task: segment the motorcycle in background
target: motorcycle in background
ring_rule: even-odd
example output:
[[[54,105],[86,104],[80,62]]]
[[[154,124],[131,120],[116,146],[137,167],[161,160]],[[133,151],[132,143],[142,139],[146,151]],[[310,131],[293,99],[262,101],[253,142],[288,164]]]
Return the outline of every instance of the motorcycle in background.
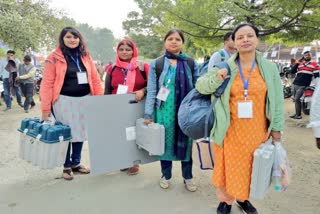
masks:
[[[289,80],[290,69],[289,67],[285,67],[281,70],[280,75],[281,81],[283,86],[283,90],[284,98],[290,98],[292,95],[292,81]]]
[[[315,88],[314,86],[309,86],[304,89],[303,95],[300,99],[302,106],[302,111],[305,115],[309,115],[310,113],[311,104],[312,96],[314,92]]]

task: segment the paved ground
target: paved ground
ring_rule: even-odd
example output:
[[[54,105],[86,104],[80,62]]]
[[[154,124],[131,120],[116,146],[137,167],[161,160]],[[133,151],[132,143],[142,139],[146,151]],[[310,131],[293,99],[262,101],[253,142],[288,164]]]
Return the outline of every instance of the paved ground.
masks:
[[[28,114],[15,104],[10,112],[3,112],[4,106],[0,106],[0,214],[38,214],[42,213],[53,214],[59,213],[64,214],[122,214],[126,213],[137,214],[143,213],[162,214],[206,214],[215,213],[218,202],[215,196],[215,190],[211,184],[211,171],[201,171],[195,162],[194,175],[198,188],[198,192],[192,193],[185,190],[181,178],[180,164],[176,163],[173,170],[174,176],[170,189],[164,191],[157,185],[160,177],[160,168],[158,162],[141,166],[141,173],[135,176],[128,176],[122,172],[117,172],[96,176],[76,176],[74,180],[70,182],[60,179],[62,169],[41,170],[18,158],[18,144],[19,134],[17,130],[22,118],[41,115],[38,106]],[[304,128],[309,118],[305,116],[302,121],[297,122],[290,119],[286,120],[285,143],[293,169],[292,183],[286,192],[278,193],[271,189],[265,200],[261,201],[253,201],[261,214],[310,214],[319,213],[320,205],[319,197],[320,191],[320,150],[316,149],[312,135],[311,130]],[[83,164],[89,164],[88,148],[86,143],[83,153]],[[293,109],[293,104],[290,100],[286,100],[286,110],[287,116]],[[232,213],[241,213],[234,205]]]

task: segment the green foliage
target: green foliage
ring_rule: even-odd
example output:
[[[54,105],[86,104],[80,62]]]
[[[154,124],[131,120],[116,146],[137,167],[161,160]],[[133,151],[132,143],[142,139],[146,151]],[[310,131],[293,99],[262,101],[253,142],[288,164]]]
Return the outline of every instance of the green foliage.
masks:
[[[261,38],[268,43],[281,42],[285,44],[302,43],[309,42],[318,38],[318,33],[320,29],[320,7],[319,0],[219,0],[135,0],[142,12],[141,14],[133,12],[128,15],[127,20],[123,22],[123,28],[129,33],[135,33],[137,32],[148,33],[152,32],[158,36],[162,35],[171,28],[174,27],[181,29],[188,39],[187,50],[196,56],[200,55],[209,54],[221,47],[223,35],[228,31],[232,30],[236,25],[245,22],[249,22],[255,24],[261,31]]]
[[[162,45],[163,47],[163,43],[160,37],[156,36],[148,36],[141,34],[132,34],[131,36],[130,34],[130,39],[132,39],[136,44],[138,48],[139,56],[144,56],[142,57],[153,59],[159,56],[159,53],[163,50]]]
[[[113,49],[114,45],[114,41],[115,39],[112,32],[108,29],[104,28],[99,28],[95,29],[87,24],[78,24],[77,26],[79,30],[83,35],[84,36],[88,46],[88,48],[94,60],[98,60],[102,61],[106,64],[109,60],[114,61],[115,57],[115,52]]]
[[[30,47],[34,50],[38,50],[38,48],[43,47],[51,48],[54,47],[57,36],[64,23],[62,19],[56,18],[61,12],[49,9],[47,0],[36,1],[26,0],[18,4],[15,0],[2,0],[0,3],[0,39],[6,42],[12,49],[25,51],[25,49]]]

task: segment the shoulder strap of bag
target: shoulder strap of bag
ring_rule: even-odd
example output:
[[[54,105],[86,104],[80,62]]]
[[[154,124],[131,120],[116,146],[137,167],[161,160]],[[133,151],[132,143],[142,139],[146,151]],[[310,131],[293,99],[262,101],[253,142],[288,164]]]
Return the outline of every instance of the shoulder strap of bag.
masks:
[[[226,62],[222,62],[218,64],[213,67],[217,67],[221,69],[223,68],[227,68],[228,72],[228,74],[227,78],[225,78],[222,84],[218,87],[214,93],[213,93],[215,97],[210,106],[206,115],[205,124],[205,139],[209,139],[209,135],[208,137],[207,135],[209,128],[213,128],[212,127],[208,127],[209,123],[210,115],[212,114],[213,108],[215,104],[219,98],[224,92],[228,84],[230,79],[231,73],[230,69],[227,63]]]
[[[143,61],[138,61],[138,66],[139,70],[145,81],[147,80],[146,73],[144,66],[145,65]]]
[[[164,64],[164,60],[165,56],[163,55],[159,57],[156,60],[156,67],[155,65],[156,70],[156,74],[157,80],[158,80],[163,69]],[[188,65],[190,68],[192,75],[194,72],[194,59],[190,57],[188,57],[187,60]]]

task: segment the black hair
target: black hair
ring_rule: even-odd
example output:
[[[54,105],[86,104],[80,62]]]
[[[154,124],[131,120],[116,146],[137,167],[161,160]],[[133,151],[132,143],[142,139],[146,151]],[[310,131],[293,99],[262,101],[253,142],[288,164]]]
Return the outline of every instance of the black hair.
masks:
[[[308,53],[312,53],[309,51],[310,50],[306,51],[303,53],[303,55]]]
[[[133,45],[131,41],[127,39],[124,39],[118,43],[117,48],[117,52],[119,48],[121,45],[127,45],[133,50],[134,45]]]
[[[25,55],[23,60],[29,62],[31,62],[31,57],[29,55]]]
[[[11,50],[9,50],[8,49],[7,54],[11,54],[15,55],[15,51]]]
[[[243,23],[234,28],[233,32],[232,33],[232,40],[235,40],[235,35],[238,30],[243,27],[248,26],[252,28],[255,32],[256,36],[259,37],[259,29],[254,25],[250,23]]]
[[[231,35],[232,37],[232,31],[230,31],[226,33],[225,34],[223,38],[225,42],[226,41],[230,38]]]
[[[76,29],[72,27],[67,27],[63,28],[59,36],[59,46],[65,56],[66,54],[71,55],[70,50],[64,43],[63,39],[65,35],[69,32],[70,33],[74,36],[78,38],[79,38],[79,46],[76,48],[78,49],[81,56],[83,56],[87,55],[88,52],[86,44],[83,37],[80,32]]]
[[[165,42],[166,40],[171,34],[178,33],[181,38],[183,43],[184,43],[185,39],[184,41],[184,36],[181,30],[177,29],[178,28],[174,28],[170,30],[169,30],[164,37],[163,41]]]

